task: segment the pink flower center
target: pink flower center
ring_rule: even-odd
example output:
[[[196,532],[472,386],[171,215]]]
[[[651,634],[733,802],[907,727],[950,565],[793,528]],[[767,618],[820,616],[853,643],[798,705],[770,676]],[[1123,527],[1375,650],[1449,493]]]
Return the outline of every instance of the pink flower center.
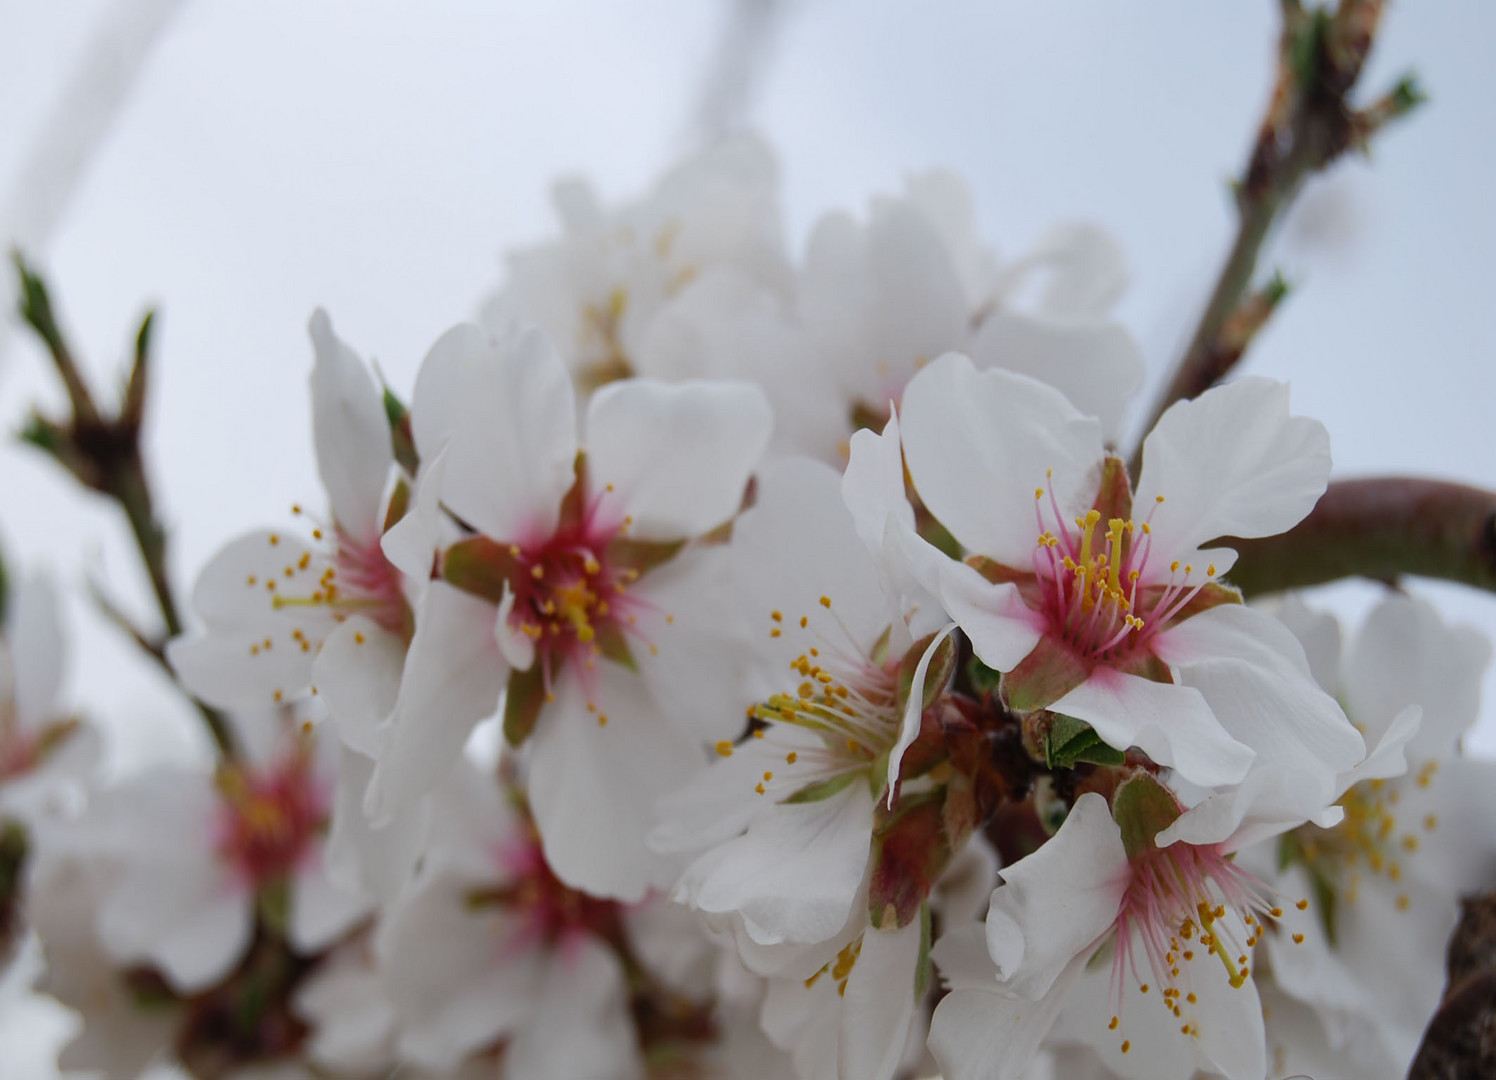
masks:
[[[1040,488],[1035,491],[1039,533],[1033,567],[1041,586],[1042,604],[1052,632],[1082,654],[1098,661],[1114,661],[1144,646],[1152,636],[1169,625],[1216,575],[1212,564],[1204,580],[1190,585],[1194,567],[1173,562],[1166,577],[1149,567],[1152,538],[1150,520],[1136,523],[1131,519],[1111,518],[1101,532],[1101,514],[1096,508],[1073,520],[1073,527],[1065,523],[1051,489]],[[1045,493],[1049,495],[1046,515]]]
[[[36,736],[20,730],[19,725],[0,722],[0,783],[16,778],[32,770],[40,760],[40,741]]]
[[[541,942],[548,945],[563,943],[581,933],[611,940],[616,934],[623,907],[615,901],[596,898],[567,886],[556,877],[545,860],[538,838],[532,833],[499,853],[499,861],[511,878],[510,884],[492,894],[492,900],[521,915],[524,927],[519,938],[526,943]]]
[[[407,630],[408,609],[402,588],[402,575],[386,558],[378,540],[360,542],[336,525],[332,525],[336,544],[329,560],[314,562],[312,553],[304,553],[298,563],[286,567],[286,578],[296,580],[299,574],[323,566],[309,595],[295,595],[283,588],[275,592],[272,601],[273,608],[306,607],[327,609],[338,622],[353,614],[363,614],[391,633],[402,634]],[[322,542],[326,531],[320,526],[313,530],[313,539]],[[302,642],[303,650],[310,650],[311,644]],[[279,541],[272,535],[271,545]]]
[[[311,854],[311,842],[325,825],[329,809],[327,795],[313,776],[309,754],[299,747],[262,771],[243,765],[225,766],[216,777],[222,798],[214,845],[219,855],[249,887],[256,888],[289,875]]]
[[[609,557],[609,546],[628,524],[602,511],[602,497],[591,499],[576,521],[562,523],[552,535],[533,543],[511,545],[509,551],[517,568],[509,582],[515,598],[507,619],[512,628],[533,640],[548,688],[563,663],[570,661],[585,680],[597,657],[625,647],[626,636],[639,634],[636,615],[645,605],[626,590],[640,575],[637,569],[615,565]]]
[[[1180,842],[1163,848],[1153,848],[1132,862],[1133,873],[1117,918],[1117,948],[1113,965],[1113,994],[1120,998],[1122,984],[1129,976],[1145,994],[1150,988],[1138,969],[1136,950],[1140,948],[1154,976],[1165,984],[1159,990],[1166,1003],[1179,1014],[1181,990],[1177,984],[1192,961],[1211,958],[1224,966],[1231,986],[1240,988],[1250,975],[1249,958],[1261,932],[1260,916],[1280,919],[1284,913],[1265,899],[1266,888],[1227,858],[1220,845],[1198,846]]]

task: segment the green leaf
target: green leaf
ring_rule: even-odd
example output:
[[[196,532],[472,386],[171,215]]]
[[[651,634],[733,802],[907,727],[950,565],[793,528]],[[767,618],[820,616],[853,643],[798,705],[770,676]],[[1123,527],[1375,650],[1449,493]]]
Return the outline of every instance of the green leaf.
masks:
[[[508,682],[504,708],[503,727],[505,738],[510,745],[519,746],[526,740],[533,730],[546,699],[543,673],[540,664],[536,663],[528,670],[511,672]]]
[[[834,796],[851,785],[857,777],[858,769],[838,774],[826,780],[813,783],[801,788],[784,799],[780,800],[781,804],[795,804],[819,802]]]
[[[476,535],[454,543],[442,553],[440,572],[442,579],[463,591],[497,604],[501,602],[505,584],[515,580],[520,568],[510,549],[486,536]]]
[[[1072,768],[1078,761],[1106,765],[1120,765],[1125,759],[1125,754],[1105,743],[1088,724],[1076,718],[1062,714],[1054,714],[1045,741],[1046,765],[1051,768]]]
[[[998,693],[1000,689],[1001,673],[987,666],[973,655],[969,660],[966,670],[967,679],[973,691],[978,695],[984,696]]]
[[[291,894],[288,880],[282,876],[276,878],[261,888],[256,895],[257,910],[261,921],[266,928],[282,938],[287,934],[289,926]]]
[[[1134,860],[1156,849],[1155,839],[1157,834],[1173,823],[1182,812],[1172,794],[1150,774],[1139,771],[1121,784],[1112,798],[1112,814],[1121,831],[1125,849],[1130,860]]]

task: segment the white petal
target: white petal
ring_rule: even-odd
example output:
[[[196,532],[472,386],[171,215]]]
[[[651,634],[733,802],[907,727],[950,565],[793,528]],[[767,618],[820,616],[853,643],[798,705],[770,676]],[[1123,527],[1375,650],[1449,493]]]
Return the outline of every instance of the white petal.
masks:
[[[389,995],[400,1016],[399,1048],[403,1058],[427,1068],[441,1070],[453,1068],[466,1054],[514,1032],[534,1008],[534,996],[542,976],[544,957],[542,950],[508,945],[520,927],[491,908],[472,909],[465,897],[476,883],[443,875],[432,880],[393,909],[380,925],[376,948]]]
[[[412,392],[410,410],[412,437],[423,468],[444,449],[456,426],[464,393],[481,369],[496,363],[496,341],[479,327],[469,322],[452,327],[441,335],[428,351],[418,371]]]
[[[444,450],[423,459],[414,486],[406,514],[382,535],[380,546],[387,560],[410,582],[424,583],[432,576],[437,550],[447,542],[447,533],[457,531],[440,506],[446,459]]]
[[[921,919],[895,931],[868,930],[863,934],[861,950],[847,982],[840,1036],[839,1060],[841,1075],[875,1080],[889,1080],[899,1066],[916,1012],[915,980],[918,969],[922,938]]]
[[[985,665],[999,671],[1010,671],[1030,653],[1042,638],[1048,624],[1044,616],[1028,608],[1017,585],[1010,582],[992,583],[972,567],[949,559],[941,569],[940,588],[943,605],[971,641],[974,652]]]
[[[905,459],[915,487],[927,507],[966,549],[1022,570],[1031,567],[1039,528],[1034,513],[1034,491],[1049,485],[1067,518],[1088,508],[1096,492],[1103,453],[1100,423],[1079,413],[1059,391],[1028,378],[997,369],[978,372],[965,357],[949,353],[924,368],[910,382],[903,397],[902,424]]]
[[[458,408],[458,419],[448,446],[442,488],[443,502],[460,518],[494,539],[523,543],[548,537],[555,529],[561,500],[574,482],[574,462],[577,449],[575,405],[571,381],[554,348],[540,331],[532,328],[515,335],[465,373]]]
[[[1152,508],[1150,565],[1166,567],[1173,561],[1206,562],[1199,546],[1222,536],[1249,538],[1276,534],[1293,526],[1311,510],[1327,486],[1331,464],[1328,434],[1322,424],[1312,419],[1288,416],[1288,385],[1260,377],[1246,377],[1208,391],[1195,400],[1174,403],[1146,438],[1135,506]],[[1166,499],[1155,507],[1157,495]]]
[[[1114,438],[1120,428],[1126,406],[1143,381],[1145,366],[1139,347],[1122,324],[1105,320],[1059,321],[1002,310],[986,318],[969,347],[973,364],[980,368],[998,367],[1037,379],[1060,390],[1081,412],[1098,417],[1108,438]]]
[[[332,943],[373,908],[371,900],[332,881],[322,865],[322,853],[319,849],[315,856],[316,862],[297,874],[292,891],[288,939],[294,949],[303,954],[313,953]]]
[[[945,1080],[1021,1080],[1068,997],[1069,989],[1081,971],[1085,958],[1077,957],[1064,969],[1048,993],[1038,1001],[1007,997],[988,989],[955,989],[942,1000],[932,1016],[929,1044]]]
[[[632,521],[628,535],[643,540],[668,540],[700,535],[729,519],[740,507],[749,474],[767,446],[773,425],[773,412],[762,390],[750,383],[693,381],[672,385],[646,380],[626,380],[606,385],[592,396],[585,427],[589,475],[597,488],[611,485]]]
[[[405,641],[362,616],[351,617],[329,635],[312,665],[311,678],[328,710],[340,738],[349,746],[368,756],[376,756],[381,740],[380,727],[391,714],[397,699],[406,651]]]
[[[509,673],[493,639],[494,606],[437,580],[431,584],[417,614],[416,626],[388,736],[367,794],[366,810],[377,822],[386,821],[434,787],[455,763],[467,738],[478,721],[494,712]]]
[[[1331,613],[1310,608],[1297,593],[1289,593],[1279,598],[1269,598],[1263,602],[1253,601],[1254,605],[1274,616],[1291,631],[1303,647],[1310,670],[1317,684],[1331,695],[1339,695],[1342,683],[1341,670],[1342,636],[1339,620]]]
[[[1491,655],[1491,644],[1472,627],[1447,624],[1427,600],[1391,593],[1372,610],[1352,644],[1345,671],[1345,698],[1351,716],[1373,742],[1406,705],[1423,706],[1423,728],[1409,752],[1415,757],[1446,756],[1477,718],[1482,680]]]
[[[340,748],[338,776],[330,825],[323,856],[329,878],[351,892],[367,893],[382,901],[392,900],[412,878],[428,833],[429,800],[423,800],[379,828],[372,825],[363,810],[364,796],[375,766],[373,760],[345,746]]]
[[[715,848],[697,860],[682,874],[675,897],[709,913],[739,912],[749,937],[763,944],[793,943],[806,944],[828,940],[844,926],[858,893],[868,861],[873,819],[873,801],[866,785],[855,780],[846,789],[822,801],[783,805],[755,820],[745,834]]]
[[[1102,228],[1086,222],[1066,222],[1049,227],[1034,247],[1008,272],[1026,274],[1038,269],[1051,271],[1035,306],[1039,313],[1053,318],[1094,316],[1105,312],[1119,299],[1127,283],[1128,271],[1124,255],[1118,241]]]
[[[1365,757],[1365,743],[1335,702],[1313,682],[1301,645],[1288,629],[1263,612],[1240,605],[1221,605],[1184,621],[1155,638],[1154,649],[1163,660],[1176,666],[1185,685],[1199,689],[1224,731],[1255,750],[1252,806],[1239,799],[1233,812],[1261,819],[1251,835],[1262,836],[1264,830],[1313,818],[1338,795],[1335,779]],[[1180,836],[1201,842],[1182,817],[1173,827]]]
[[[785,725],[786,731],[776,733],[776,739],[749,739],[693,777],[685,786],[661,799],[656,807],[656,824],[649,836],[649,847],[662,853],[699,852],[740,835],[754,818],[769,812],[764,798],[754,791],[764,772],[784,769],[785,746],[803,742],[806,754],[825,745],[814,734]]]
[[[134,866],[115,884],[102,903],[99,914],[99,935],[104,946],[119,960],[125,963],[147,961],[159,967],[176,990],[189,993],[205,988],[227,975],[249,946],[252,922],[252,902],[244,890],[228,888],[220,878],[217,866],[205,858],[203,862]]]
[[[504,1080],[632,1080],[643,1075],[632,1019],[628,1011],[623,972],[612,952],[591,938],[581,937],[562,945],[550,965],[530,1015],[509,1046],[504,1057]]]
[[[1089,792],[1078,799],[1059,831],[1035,852],[1000,872],[1002,883],[993,893],[987,921],[987,947],[1006,989],[1034,1001],[1048,993],[1075,957],[1088,954],[1115,922],[1132,873],[1118,828],[1103,797]]]
[[[637,677],[613,664],[600,664],[595,711],[588,711],[586,697],[575,674],[564,673],[556,686],[556,701],[545,707],[530,741],[529,797],[548,863],[563,882],[584,891],[629,902],[638,901],[651,887],[664,888],[674,879],[677,863],[650,850],[645,843],[656,801],[664,794],[677,789],[706,764],[698,748],[682,738],[660,715]]]
[[[1254,759],[1253,747],[1242,743],[1227,730],[1195,686],[1165,684],[1098,666],[1087,680],[1050,706],[1051,710],[1087,721],[1106,744],[1122,750],[1136,745],[1155,761],[1173,768],[1190,781],[1205,787],[1236,783],[1245,776]]]
[[[394,460],[390,429],[379,388],[359,356],[336,336],[325,312],[319,308],[311,318],[309,329],[316,355],[310,382],[313,417],[313,431],[319,472],[337,524],[362,545],[378,540],[385,486]]]
[[[528,670],[535,660],[535,642],[527,635],[513,627],[510,622],[510,616],[517,598],[506,579],[504,583],[501,599],[497,608],[494,629],[495,643],[507,663],[513,668],[519,670]]]

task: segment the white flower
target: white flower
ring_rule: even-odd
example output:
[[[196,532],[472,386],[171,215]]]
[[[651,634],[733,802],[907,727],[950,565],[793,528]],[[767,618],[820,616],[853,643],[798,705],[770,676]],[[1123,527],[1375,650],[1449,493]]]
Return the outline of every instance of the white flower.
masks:
[[[1116,243],[1096,228],[1074,225],[1049,230],[1033,251],[1005,266],[977,239],[971,196],[963,182],[948,173],[932,172],[909,180],[904,197],[875,199],[865,225],[844,213],[827,214],[812,230],[799,291],[799,318],[810,336],[813,356],[826,365],[838,384],[844,426],[854,420],[881,428],[890,401],[896,402],[920,365],[951,350],[967,353],[979,368],[997,367],[1029,375],[1062,390],[1077,407],[1103,418],[1107,432],[1114,435],[1126,403],[1143,379],[1142,356],[1125,329],[1107,315],[1125,284],[1125,270]]]
[[[952,990],[936,1010],[930,1042],[948,1080],[1019,1077],[1064,1007],[1067,1018],[1065,1037],[1090,1043],[1114,1072],[1149,1080],[1185,1080],[1199,1070],[1258,1080],[1266,1068],[1261,1012],[1251,972],[1253,951],[1266,929],[1299,914],[1277,906],[1253,878],[1233,865],[1226,845],[1155,844],[1159,826],[1180,812],[1168,790],[1145,775],[1124,782],[1115,796],[1116,820],[1102,795],[1082,794],[1057,834],[1035,853],[1004,870],[986,921],[986,958],[977,953],[980,931],[961,929],[938,942],[934,956]]]
[[[118,964],[148,964],[158,969],[176,992],[191,993],[213,985],[233,969],[250,945],[256,916],[277,922],[292,950],[310,954],[332,942],[370,909],[366,899],[340,889],[328,879],[321,859],[322,835],[327,823],[336,743],[306,734],[257,740],[247,761],[222,765],[214,777],[163,766],[96,793],[73,841],[97,857],[117,857],[120,866],[98,905],[98,934],[103,945]]]
[[[505,728],[511,743],[528,742],[531,800],[550,864],[568,884],[631,900],[674,877],[672,867],[643,847],[653,801],[705,764],[704,748],[740,723],[731,698],[742,660],[730,614],[714,606],[724,554],[720,546],[681,547],[732,518],[770,431],[770,411],[760,392],[747,384],[619,382],[592,395],[580,443],[572,385],[554,350],[537,330],[511,336],[501,349],[474,332],[461,343],[471,351],[434,406],[454,418],[440,467],[440,506],[473,532],[441,553],[441,576],[426,589],[398,698],[365,805],[378,821],[409,805],[441,781],[477,721],[493,712],[506,687]]]
[[[319,470],[331,509],[331,520],[312,529],[310,543],[286,530],[260,530],[231,541],[202,571],[193,593],[193,606],[205,624],[205,632],[172,641],[167,653],[184,686],[205,701],[224,708],[259,708],[299,699],[315,689],[358,700],[364,680],[380,676],[365,670],[365,661],[386,665],[403,653],[409,618],[402,577],[379,547],[385,524],[385,491],[394,461],[389,424],[379,391],[366,367],[353,351],[334,336],[328,317],[319,310],[309,324],[317,355],[311,379],[314,431]],[[384,718],[348,709],[333,711],[341,732],[355,747],[367,746],[372,726]],[[352,650],[354,642],[371,648]]]
[[[79,778],[96,762],[99,747],[94,730],[57,714],[58,697],[67,658],[66,642],[60,620],[60,605],[49,579],[34,574],[21,580],[11,596],[7,624],[0,635],[0,823],[8,816],[35,823],[39,815],[50,811],[59,783],[70,777]]]
[[[1491,654],[1490,643],[1470,628],[1446,624],[1427,602],[1392,593],[1371,612],[1340,665],[1339,633],[1296,602],[1286,605],[1283,616],[1323,660],[1319,666],[1328,689],[1339,693],[1373,749],[1364,763],[1342,775],[1337,783],[1344,820],[1329,830],[1306,824],[1253,854],[1253,864],[1275,879],[1279,891],[1311,897],[1315,915],[1297,948],[1281,937],[1267,939],[1274,980],[1289,997],[1313,1006],[1329,1048],[1354,1060],[1366,1076],[1403,1076],[1444,988],[1444,973],[1436,962],[1458,919],[1460,895],[1488,886],[1496,867],[1491,821],[1496,820],[1496,774],[1491,763],[1458,756],[1458,741],[1476,720],[1480,682]]]
[[[1269,616],[1240,606],[1237,594],[1216,581],[1236,558],[1230,549],[1201,547],[1223,536],[1260,536],[1286,529],[1306,514],[1325,487],[1330,458],[1322,425],[1287,415],[1286,387],[1263,379],[1244,379],[1171,407],[1145,441],[1138,516],[1121,461],[1107,457],[1098,421],[1084,416],[1052,388],[1001,370],[978,371],[963,356],[947,355],[920,372],[905,391],[901,427],[905,461],[919,499],[971,555],[966,564],[947,559],[939,569],[940,596],[984,663],[1003,673],[1003,700],[1019,712],[1046,709],[1083,720],[1117,750],[1136,746],[1198,786],[1211,787],[1240,783],[1257,756],[1277,747],[1288,813],[1310,818],[1329,802],[1334,775],[1361,758],[1363,743],[1338,708],[1310,679],[1301,649]],[[1212,703],[1251,703],[1258,696],[1261,707],[1226,708]],[[928,576],[926,566],[912,562],[911,574]]]
[[[507,286],[489,303],[484,320],[497,331],[516,321],[539,324],[554,342],[581,388],[588,391],[615,379],[638,375],[678,379],[663,369],[651,339],[656,323],[695,282],[719,273],[749,285],[781,290],[789,275],[782,249],[777,166],[767,145],[753,136],[742,136],[711,147],[673,169],[644,197],[616,208],[603,209],[589,186],[577,179],[556,185],[554,198],[565,228],[561,239],[509,255]]]

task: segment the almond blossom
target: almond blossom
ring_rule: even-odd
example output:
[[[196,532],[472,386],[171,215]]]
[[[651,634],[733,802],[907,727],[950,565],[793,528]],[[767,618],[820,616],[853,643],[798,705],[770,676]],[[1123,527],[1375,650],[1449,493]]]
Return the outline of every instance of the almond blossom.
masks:
[[[1427,601],[1393,593],[1373,608],[1342,660],[1337,623],[1294,602],[1282,615],[1320,658],[1326,689],[1339,694],[1374,749],[1366,761],[1337,780],[1343,820],[1329,829],[1306,824],[1250,855],[1279,889],[1310,896],[1315,917],[1304,930],[1300,948],[1276,936],[1267,940],[1274,981],[1288,997],[1312,1005],[1328,1048],[1356,1063],[1362,1076],[1405,1076],[1420,1036],[1444,989],[1443,973],[1422,958],[1443,948],[1459,917],[1459,897],[1484,886],[1496,871],[1496,849],[1490,841],[1489,824],[1495,814],[1491,763],[1460,756],[1457,743],[1476,718],[1481,678],[1490,660],[1490,643],[1469,628],[1444,622]]]
[[[1080,413],[1053,388],[1002,370],[977,371],[968,359],[952,353],[915,375],[904,395],[900,434],[909,475],[922,503],[970,554],[965,563],[946,559],[938,570],[940,596],[984,663],[1002,673],[1002,700],[1020,713],[1043,709],[1080,719],[1115,749],[1135,747],[1204,788],[1239,783],[1263,747],[1293,747],[1283,757],[1295,776],[1283,782],[1303,820],[1324,806],[1335,774],[1360,759],[1362,742],[1333,702],[1307,676],[1300,649],[1263,648],[1261,638],[1281,639],[1269,616],[1239,606],[1237,594],[1219,581],[1236,557],[1227,547],[1205,547],[1222,537],[1268,535],[1296,523],[1324,490],[1329,463],[1326,434],[1317,422],[1287,415],[1286,388],[1265,379],[1244,379],[1171,407],[1144,443],[1144,465],[1135,500],[1119,460],[1106,456],[1099,422]],[[1228,724],[1211,702],[1275,688],[1273,707],[1236,711]]]
[[[415,635],[365,804],[377,823],[408,807],[442,780],[477,721],[493,713],[503,692],[505,734],[512,744],[526,743],[532,807],[551,867],[573,887],[630,900],[671,881],[672,868],[642,844],[654,801],[704,765],[706,747],[732,734],[742,712],[699,708],[704,694],[730,701],[741,663],[733,614],[715,603],[723,555],[721,547],[689,543],[729,521],[741,504],[748,476],[767,442],[772,419],[761,392],[746,384],[619,381],[592,395],[579,438],[573,383],[547,339],[533,328],[495,343],[476,329],[457,342],[451,380],[416,404],[450,418],[450,434],[434,470],[440,500],[423,497],[431,515],[460,524],[464,538],[444,548],[417,612]],[[427,519],[423,535],[438,538],[440,522]],[[416,410],[412,425],[431,423]]]
[[[982,938],[974,929],[953,933],[936,946],[935,959],[952,988],[934,1016],[930,1044],[948,1080],[1019,1077],[1067,1004],[1078,1019],[1068,1035],[1089,1041],[1109,1067],[1125,1076],[1186,1080],[1202,1069],[1234,1079],[1263,1077],[1266,1069],[1261,1010],[1252,976],[1254,947],[1285,918],[1300,916],[1308,901],[1286,912],[1277,897],[1230,860],[1230,843],[1157,845],[1160,827],[1179,815],[1180,807],[1164,787],[1145,774],[1123,782],[1109,808],[1103,795],[1081,794],[1058,833],[1036,853],[1003,870],[985,925],[986,960],[972,949]],[[1087,971],[1103,963],[1110,973]]]

